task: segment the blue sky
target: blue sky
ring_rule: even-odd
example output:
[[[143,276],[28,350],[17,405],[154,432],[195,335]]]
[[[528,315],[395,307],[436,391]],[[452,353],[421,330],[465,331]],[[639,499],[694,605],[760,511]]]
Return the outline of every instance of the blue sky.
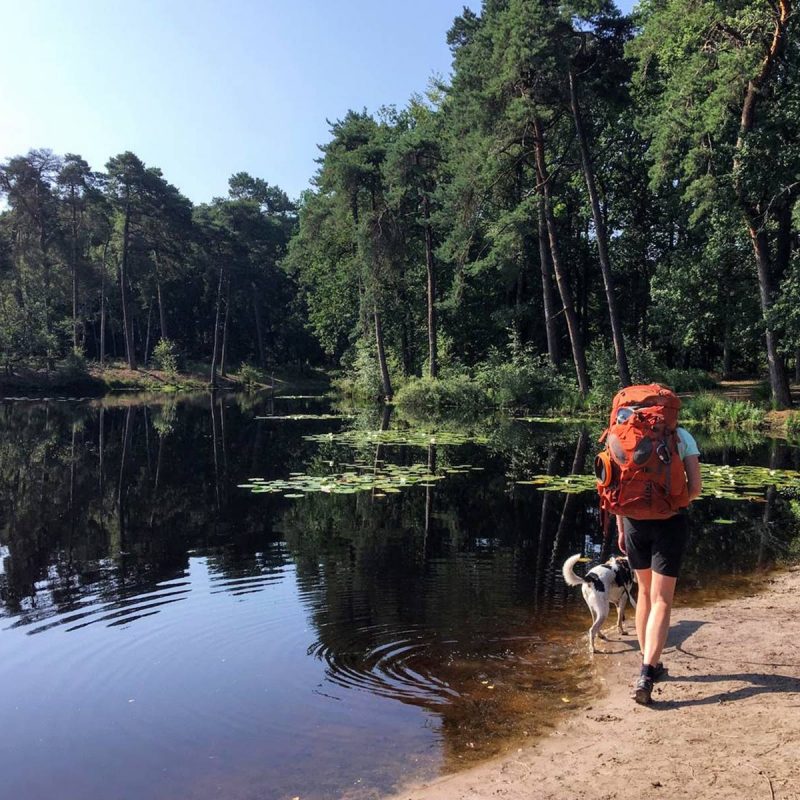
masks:
[[[349,108],[375,110],[384,104],[403,105],[414,92],[423,92],[432,74],[449,75],[450,56],[445,33],[465,4],[477,10],[481,3],[457,0],[269,0],[23,0],[0,0],[0,15],[5,33],[0,53],[0,161],[36,146],[82,154],[96,170],[112,155],[131,149],[150,166],[160,166],[165,176],[197,204],[226,193],[228,176],[243,169],[285,189],[294,198],[305,188],[316,167],[317,145],[328,140],[327,120],[341,118]],[[617,3],[625,11],[634,2]]]

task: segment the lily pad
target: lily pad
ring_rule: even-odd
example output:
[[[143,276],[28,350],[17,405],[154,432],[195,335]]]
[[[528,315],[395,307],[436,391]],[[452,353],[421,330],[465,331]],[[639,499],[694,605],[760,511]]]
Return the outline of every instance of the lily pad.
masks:
[[[247,489],[253,493],[281,493],[288,498],[298,498],[307,493],[348,494],[369,491],[376,492],[375,497],[398,493],[404,488],[415,485],[429,487],[444,479],[445,475],[431,473],[428,464],[420,463],[404,466],[382,463],[371,465],[358,465],[357,470],[349,469],[324,475],[311,475],[300,473],[291,473],[288,478],[268,481],[262,478],[254,478],[243,484],[239,484],[239,488]]]
[[[359,447],[382,444],[387,445],[422,447],[426,448],[430,445],[453,446],[468,444],[487,444],[488,438],[481,434],[446,431],[402,430],[373,430],[353,429],[334,433],[312,434],[302,437],[308,441],[317,442],[333,442],[346,446]]]
[[[786,470],[747,465],[734,466],[702,464],[701,469],[703,484],[702,497],[710,497],[733,500],[748,500],[754,502],[763,502],[767,489],[774,486],[778,492],[800,489],[800,472],[793,470]],[[531,485],[542,491],[555,491],[569,494],[596,490],[596,481],[593,475],[582,474],[562,476],[552,475],[536,475],[529,479],[517,483],[524,485]]]
[[[346,415],[334,414],[293,414],[289,415],[279,415],[257,416],[254,418],[259,420],[282,421],[298,421],[321,420],[327,421],[334,420],[340,420],[350,418]]]

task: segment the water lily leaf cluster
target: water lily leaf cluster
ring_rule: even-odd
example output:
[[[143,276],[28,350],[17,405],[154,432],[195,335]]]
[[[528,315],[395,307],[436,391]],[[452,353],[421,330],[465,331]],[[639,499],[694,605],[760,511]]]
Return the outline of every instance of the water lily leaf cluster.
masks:
[[[314,421],[321,420],[325,421],[332,420],[340,420],[349,418],[349,415],[324,413],[316,414],[307,414],[299,413],[297,414],[256,416],[255,418],[259,420],[284,421]]]
[[[309,493],[348,494],[370,491],[377,496],[396,493],[411,486],[430,486],[451,474],[466,473],[480,468],[464,464],[452,466],[433,474],[427,464],[421,463],[404,466],[393,464],[381,460],[371,464],[357,463],[339,465],[347,469],[325,475],[312,475],[301,473],[292,473],[288,478],[269,481],[263,478],[250,478],[247,483],[239,484],[239,488],[248,489],[255,494],[266,493],[282,494],[288,498],[299,498]]]
[[[794,470],[776,469],[767,467],[746,465],[733,466],[701,465],[703,481],[703,496],[737,500],[763,500],[764,492],[773,485],[778,491],[796,489],[800,488],[800,472]]]
[[[431,445],[454,446],[469,444],[487,444],[488,440],[486,436],[481,434],[446,431],[428,431],[412,429],[406,430],[374,430],[352,429],[335,433],[315,434],[303,436],[307,441],[318,442],[331,442],[356,448],[378,444],[423,447]]]
[[[779,491],[800,489],[800,472],[794,470],[774,469],[766,467],[746,465],[733,466],[702,464],[701,471],[703,482],[702,496],[733,500],[763,501],[766,490],[773,486]],[[593,475],[581,474],[564,476],[552,475],[536,475],[527,480],[516,482],[523,485],[531,485],[542,491],[553,491],[571,494],[596,490],[596,481]]]
[[[585,425],[588,423],[595,423],[598,421],[591,417],[582,417],[574,416],[570,417],[564,416],[520,416],[512,418],[516,421],[537,424],[575,425]]]

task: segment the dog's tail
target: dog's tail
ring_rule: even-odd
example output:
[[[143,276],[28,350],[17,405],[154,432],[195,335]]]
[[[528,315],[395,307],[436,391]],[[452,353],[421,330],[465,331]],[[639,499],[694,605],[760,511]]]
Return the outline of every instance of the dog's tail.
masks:
[[[574,571],[574,566],[581,558],[581,554],[576,554],[567,559],[564,564],[562,569],[563,577],[566,583],[571,586],[578,586],[584,584],[584,579],[577,575]]]

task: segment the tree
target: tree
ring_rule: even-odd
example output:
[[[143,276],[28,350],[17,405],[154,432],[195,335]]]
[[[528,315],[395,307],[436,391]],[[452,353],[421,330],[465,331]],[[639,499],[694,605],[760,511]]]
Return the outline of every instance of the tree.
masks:
[[[17,295],[19,307],[25,320],[26,336],[31,341],[29,353],[42,352],[48,368],[52,369],[58,345],[53,310],[54,299],[53,260],[52,248],[59,234],[56,198],[52,189],[54,181],[61,167],[61,160],[49,150],[31,150],[27,155],[10,158],[0,169],[0,191],[6,197],[11,210],[17,278]]]
[[[643,33],[630,45],[637,62],[636,82],[640,107],[639,126],[651,140],[652,180],[655,187],[676,181],[693,207],[692,221],[697,221],[714,208],[737,209],[749,237],[754,254],[773,403],[782,408],[791,404],[780,348],[780,332],[772,312],[777,286],[792,253],[791,210],[800,190],[800,183],[786,183],[785,175],[796,175],[800,167],[800,144],[793,106],[798,60],[797,19],[788,0],[768,4],[741,0],[722,2],[675,0],[645,6]]]
[[[126,356],[130,369],[137,369],[137,359],[133,336],[133,310],[129,302],[130,280],[129,268],[130,262],[132,227],[141,219],[145,198],[145,190],[146,174],[143,162],[129,151],[110,159],[106,166],[108,178],[108,190],[122,225],[118,270]]]
[[[609,255],[608,236],[595,176],[595,172],[588,132],[584,124],[580,98],[579,77],[585,82],[589,71],[599,72],[606,80],[601,82],[601,90],[605,96],[614,97],[613,85],[609,92],[609,76],[616,77],[619,86],[626,77],[627,69],[619,69],[622,59],[622,47],[629,34],[629,26],[624,21],[620,25],[618,12],[608,2],[599,2],[592,11],[599,12],[586,19],[585,12],[579,30],[572,29],[569,33],[580,42],[577,51],[566,68],[569,91],[569,103],[574,122],[584,176],[590,201],[595,236],[607,302],[618,373],[623,387],[631,383],[620,316],[617,306],[614,281]]]
[[[86,241],[88,236],[86,220],[88,204],[98,195],[97,178],[85,160],[79,155],[67,154],[57,177],[57,184],[60,190],[62,205],[66,218],[66,222],[72,289],[72,350],[78,354],[82,349],[81,325],[79,321],[79,279],[81,262],[87,249]]]
[[[382,170],[386,152],[387,126],[378,124],[369,114],[350,111],[344,119],[331,125],[332,140],[322,148],[324,156],[317,180],[322,192],[332,192],[349,211],[352,224],[352,249],[360,269],[361,316],[365,323],[367,314],[371,317],[383,394],[386,399],[391,399],[393,392],[387,361],[382,308],[387,275],[386,270],[393,255],[387,245],[391,236],[391,222],[386,204]]]
[[[410,218],[411,227],[422,233],[426,268],[426,281],[428,353],[428,375],[434,379],[438,376],[437,291],[437,280],[435,258],[433,207],[437,201],[436,190],[440,180],[443,161],[441,119],[419,98],[413,99],[405,119],[408,129],[399,134],[390,147],[386,163],[386,179],[389,186],[389,200],[401,218]]]

